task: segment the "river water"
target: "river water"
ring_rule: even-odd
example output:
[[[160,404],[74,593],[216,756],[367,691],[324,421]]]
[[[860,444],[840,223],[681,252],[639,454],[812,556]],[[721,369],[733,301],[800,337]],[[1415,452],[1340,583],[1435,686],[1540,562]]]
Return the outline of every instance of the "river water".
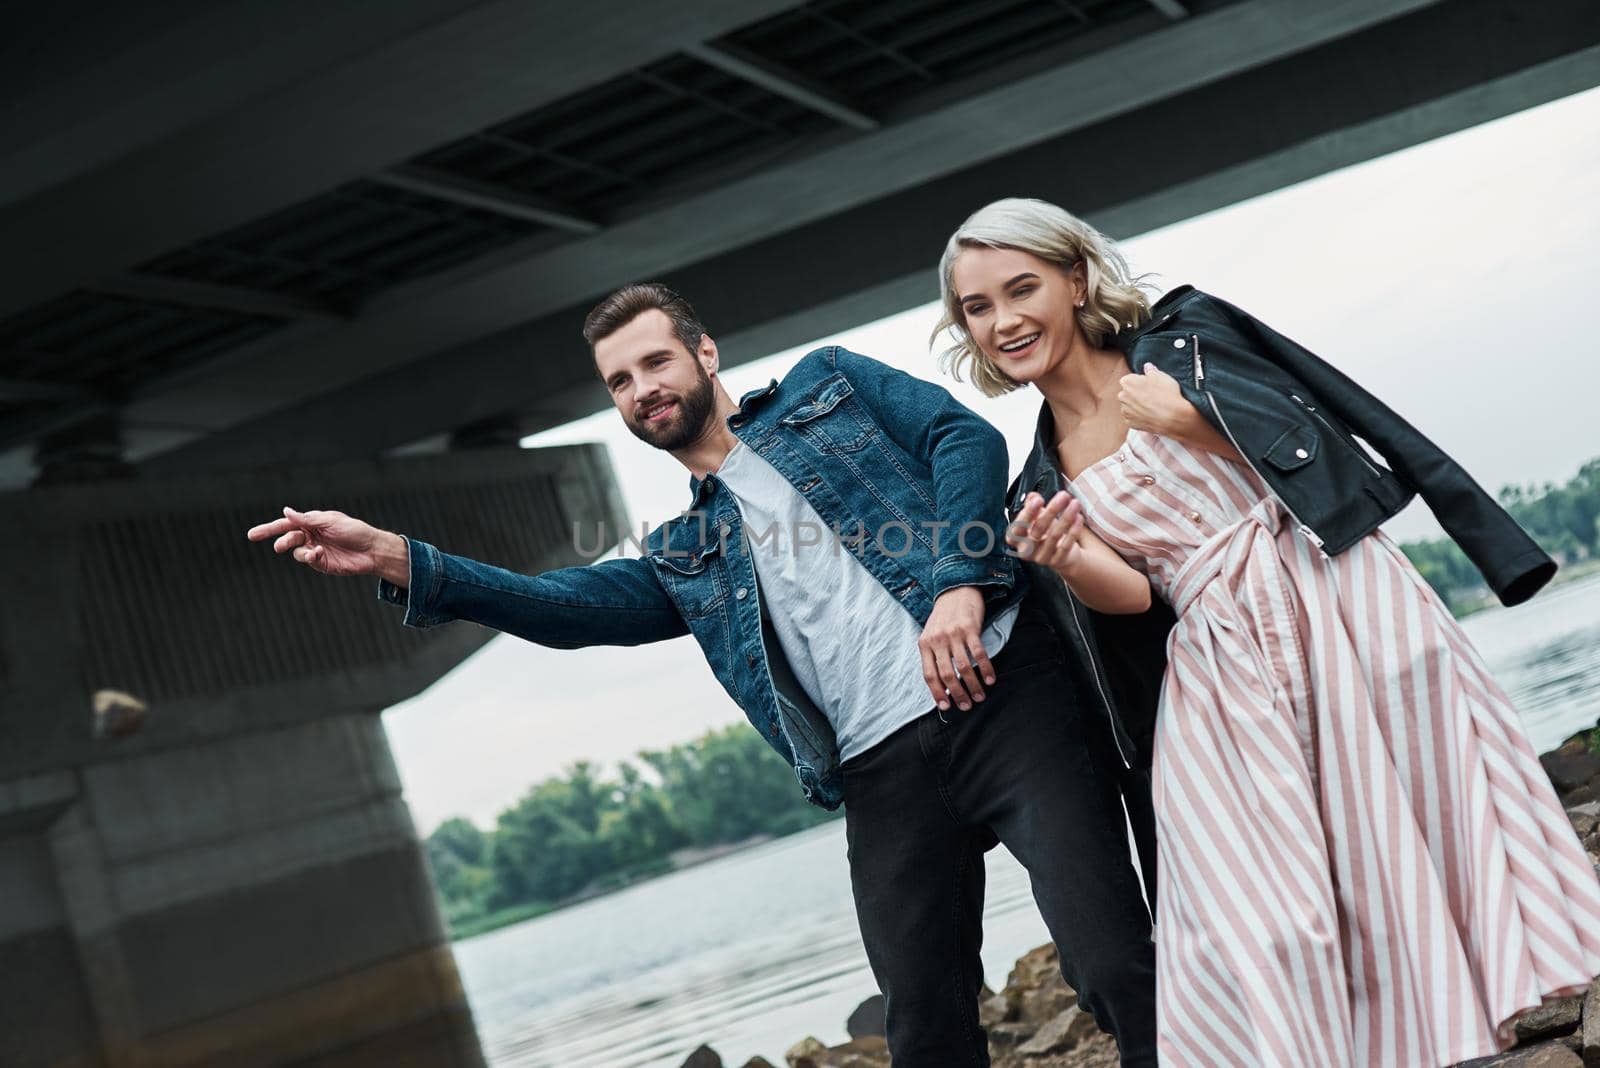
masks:
[[[851,1010],[875,990],[857,931],[849,887],[842,820],[455,945],[456,957],[489,1062],[495,1068],[678,1068],[690,1050],[706,1041],[734,1068],[756,1053],[781,1066],[783,1051],[809,1033],[831,1044],[845,1040],[844,1021]],[[1463,624],[1499,679],[1516,700],[1536,749],[1544,752],[1575,731],[1593,725],[1600,710],[1600,579],[1598,575],[1549,591],[1524,608],[1489,610],[1467,618]],[[1003,847],[988,854],[984,963],[989,984],[998,990],[1016,957],[1049,939],[1020,867]]]

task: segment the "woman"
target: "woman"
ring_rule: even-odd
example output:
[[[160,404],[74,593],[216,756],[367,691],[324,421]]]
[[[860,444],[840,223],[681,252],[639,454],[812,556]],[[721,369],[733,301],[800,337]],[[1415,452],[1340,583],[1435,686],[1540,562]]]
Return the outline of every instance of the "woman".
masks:
[[[941,262],[948,366],[992,396],[1032,383],[1043,395],[1038,446],[1016,490],[1021,508],[1008,538],[1019,555],[1055,572],[1085,606],[1106,613],[1144,613],[1155,592],[1176,611],[1153,740],[1154,797],[1160,837],[1157,939],[1159,1055],[1170,1065],[1443,1065],[1496,1052],[1513,1040],[1512,1019],[1548,998],[1580,992],[1600,969],[1600,887],[1508,700],[1439,598],[1378,526],[1419,492],[1507,605],[1526,599],[1551,578],[1556,566],[1462,469],[1392,411],[1324,362],[1229,304],[1186,286],[1150,306],[1119,254],[1096,230],[1043,201],[1002,200],[977,211],[950,239]],[[1383,467],[1351,437],[1354,430],[1383,456]]]

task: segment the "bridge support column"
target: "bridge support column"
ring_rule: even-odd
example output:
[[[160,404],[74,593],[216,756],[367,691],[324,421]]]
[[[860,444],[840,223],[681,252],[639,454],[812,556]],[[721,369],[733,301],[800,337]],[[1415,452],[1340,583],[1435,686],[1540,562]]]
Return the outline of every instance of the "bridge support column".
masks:
[[[486,640],[490,632],[463,624],[420,635],[403,629],[393,608],[376,603],[374,582],[317,577],[243,538],[244,530],[282,507],[330,505],[524,571],[577,563],[572,524],[624,523],[603,451],[580,447],[536,451],[505,449],[174,482],[123,481],[42,488],[11,496],[0,524],[0,556],[16,576],[0,606],[0,960],[0,1024],[9,1064],[125,1068],[196,1065],[481,1066],[482,1056],[417,836],[378,713],[428,684]],[[94,736],[89,695],[103,687],[127,691],[149,704],[142,727],[124,738]]]

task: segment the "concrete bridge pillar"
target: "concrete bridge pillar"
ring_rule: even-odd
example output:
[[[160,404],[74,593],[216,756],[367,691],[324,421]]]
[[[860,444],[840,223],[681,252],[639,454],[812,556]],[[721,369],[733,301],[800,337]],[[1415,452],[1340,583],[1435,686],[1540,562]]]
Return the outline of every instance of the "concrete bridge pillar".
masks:
[[[282,508],[333,506],[510,567],[533,571],[578,562],[572,524],[626,523],[602,447],[499,449],[194,479],[59,485],[0,497],[0,554],[6,578],[0,620],[0,961],[0,1063],[25,1066],[479,1066],[483,1060],[428,873],[378,713],[424,688],[491,635],[466,624],[420,635],[401,628],[394,609],[376,603],[374,582],[317,577],[243,538],[245,529]],[[149,704],[144,724],[128,737],[95,737],[90,694],[104,687],[129,692]]]

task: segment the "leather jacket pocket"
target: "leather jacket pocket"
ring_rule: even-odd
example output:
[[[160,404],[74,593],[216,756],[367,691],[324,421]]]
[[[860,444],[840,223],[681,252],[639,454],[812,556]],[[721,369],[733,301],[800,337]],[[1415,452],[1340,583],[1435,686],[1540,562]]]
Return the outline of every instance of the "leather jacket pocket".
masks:
[[[1290,472],[1310,464],[1317,456],[1320,438],[1315,428],[1308,426],[1292,426],[1279,435],[1264,453],[1262,459],[1280,471]]]

